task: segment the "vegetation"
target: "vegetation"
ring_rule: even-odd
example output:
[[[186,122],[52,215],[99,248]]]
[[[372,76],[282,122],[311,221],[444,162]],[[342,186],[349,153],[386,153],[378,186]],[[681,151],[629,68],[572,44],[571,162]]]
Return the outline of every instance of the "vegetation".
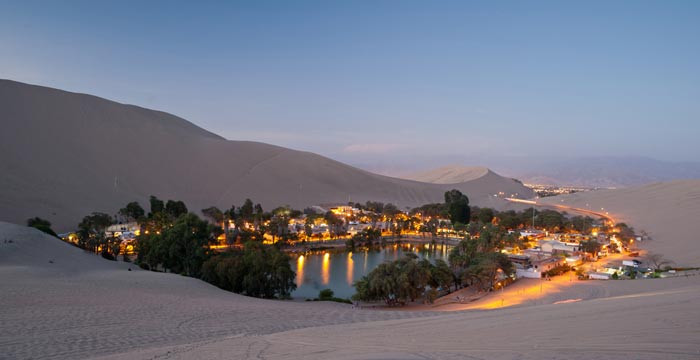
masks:
[[[372,246],[375,242],[380,240],[381,236],[381,231],[377,229],[367,228],[353,235],[350,239],[346,241],[346,245],[349,249],[353,249],[357,246]]]
[[[319,296],[315,299],[312,300],[315,301],[330,301],[349,304],[353,304],[351,303],[353,302],[348,299],[339,298],[334,296],[334,294],[333,290],[329,289],[324,289],[319,292]]]
[[[401,305],[420,298],[429,300],[426,296],[426,292],[431,283],[435,284],[439,280],[432,278],[434,266],[427,259],[419,260],[416,254],[409,253],[399,260],[383,263],[355,283],[356,293],[352,298],[361,301],[373,301],[382,300],[389,306]],[[448,286],[450,284],[439,284]]]
[[[295,274],[291,269],[289,256],[275,247],[263,245],[257,242],[246,242],[244,250],[234,250],[214,256],[205,261],[202,267],[202,279],[223,289],[249,296],[267,298],[289,298],[292,291],[297,288],[294,282]]]
[[[47,220],[38,217],[34,217],[27,220],[27,226],[35,228],[47,234],[57,237],[57,234],[53,231],[51,227],[51,223]]]
[[[92,252],[101,252],[102,256],[109,259],[115,259],[119,252],[119,246],[118,239],[112,238],[105,236],[105,229],[113,223],[113,218],[106,213],[95,212],[90,215],[84,217],[78,227],[77,236],[78,234],[78,246]]]
[[[580,244],[580,250],[583,252],[591,254],[595,256],[600,252],[602,248],[602,244],[601,244],[595,240],[591,240],[587,241],[581,241]]]
[[[469,206],[469,198],[458,190],[454,189],[453,190],[447,191],[444,196],[448,215],[452,223],[455,224],[460,223],[465,224],[469,222],[471,215],[471,210]]]
[[[454,275],[455,287],[476,286],[479,290],[486,291],[491,290],[499,278],[505,278],[510,276],[515,273],[515,267],[505,254],[498,252],[493,252],[497,243],[478,239],[465,238],[455,247],[451,251],[448,258]]]
[[[166,227],[161,231],[140,235],[138,241],[138,262],[148,264],[151,269],[162,268],[169,271],[195,277],[200,275],[202,265],[209,255],[208,245],[214,243],[213,228],[208,222],[199,219],[195,214],[183,214],[170,226]]]
[[[646,263],[650,265],[656,273],[664,269],[663,268],[671,265],[672,263],[669,259],[665,259],[663,255],[656,253],[649,253],[645,258]]]

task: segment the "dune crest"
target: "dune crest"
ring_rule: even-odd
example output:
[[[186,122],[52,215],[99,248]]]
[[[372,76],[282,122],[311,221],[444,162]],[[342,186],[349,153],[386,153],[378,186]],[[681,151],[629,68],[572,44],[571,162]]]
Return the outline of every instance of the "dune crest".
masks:
[[[374,201],[391,202],[402,208],[442,201],[445,190],[456,188],[469,195],[473,205],[507,207],[506,203],[493,198],[493,194],[502,192],[524,198],[533,197],[533,192],[513,180],[494,175],[487,182],[483,177],[456,185],[431,184],[377,175],[315,154],[257,142],[227,140],[178,117],[166,113],[118,103],[92,96],[0,79],[0,115],[4,128],[0,135],[0,167],[5,171],[0,180],[0,219],[21,224],[29,217],[39,216],[50,220],[58,231],[73,229],[83,216],[95,211],[113,214],[130,201],[138,201],[145,205],[150,194],[161,198],[183,200],[193,212],[211,205],[229,209],[232,205],[240,206],[247,197],[267,208],[283,205],[299,208],[322,203],[338,203]]]
[[[430,183],[441,184],[454,184],[466,182],[480,178],[492,172],[491,170],[485,167],[473,166],[448,165],[430,170],[419,172],[405,176],[406,179]]]

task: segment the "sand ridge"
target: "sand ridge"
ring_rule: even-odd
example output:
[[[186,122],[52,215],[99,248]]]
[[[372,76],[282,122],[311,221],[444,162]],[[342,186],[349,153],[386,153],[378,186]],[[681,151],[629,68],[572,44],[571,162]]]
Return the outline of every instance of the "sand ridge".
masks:
[[[390,202],[402,208],[443,201],[445,191],[456,188],[469,195],[472,204],[504,208],[512,205],[491,196],[499,192],[517,193],[524,198],[533,197],[532,191],[512,180],[493,174],[455,185],[432,184],[377,175],[316,154],[255,142],[226,140],[174,115],[133,106],[120,104],[96,97],[0,79],[0,118],[3,122],[3,130],[0,134],[0,167],[4,172],[0,180],[0,220],[22,223],[35,215],[50,220],[59,232],[73,230],[82,217],[95,211],[112,214],[132,200],[147,206],[149,194],[165,199],[183,200],[194,212],[213,205],[226,210],[233,205],[240,206],[247,197],[262,204],[265,209],[287,205],[300,209],[317,204],[375,201]]]

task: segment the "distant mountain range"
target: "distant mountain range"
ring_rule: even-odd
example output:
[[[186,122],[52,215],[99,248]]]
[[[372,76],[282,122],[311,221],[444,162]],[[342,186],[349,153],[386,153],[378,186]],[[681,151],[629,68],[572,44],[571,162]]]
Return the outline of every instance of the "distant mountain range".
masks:
[[[22,223],[29,217],[40,216],[53,222],[59,231],[74,228],[83,216],[97,210],[113,214],[130,201],[140,201],[145,207],[150,194],[163,198],[183,200],[193,212],[209,206],[228,208],[250,198],[267,208],[288,205],[299,208],[322,203],[364,202],[370,200],[394,203],[402,208],[443,201],[444,191],[454,188],[466,193],[475,205],[501,207],[508,205],[492,195],[501,192],[527,198],[534,194],[518,182],[487,171],[483,175],[455,184],[431,184],[379,175],[344,164],[319,155],[256,142],[226,140],[183,119],[166,113],[118,103],[92,96],[0,79],[0,220]]]
[[[575,185],[593,187],[626,187],[679,179],[700,179],[700,163],[694,162],[667,162],[644,157],[592,157],[574,159],[565,161],[561,160],[536,163],[529,166],[514,166],[508,169],[503,169],[502,173],[518,178],[527,183],[549,184],[556,185]]]
[[[502,175],[521,180],[525,183],[555,185],[612,188],[629,187],[657,182],[684,179],[700,179],[700,162],[668,162],[645,157],[590,157],[561,160],[530,158],[512,158],[493,156],[485,160],[481,158],[471,158],[449,157],[444,159],[445,163],[460,164],[477,164],[488,162],[491,169]],[[425,162],[415,161],[409,166],[403,166],[398,162],[390,164],[357,164],[362,168],[385,175],[431,182],[453,181],[461,178],[465,179],[486,168],[477,166],[449,165],[434,168],[435,158]],[[416,167],[422,168],[427,170],[416,170]]]

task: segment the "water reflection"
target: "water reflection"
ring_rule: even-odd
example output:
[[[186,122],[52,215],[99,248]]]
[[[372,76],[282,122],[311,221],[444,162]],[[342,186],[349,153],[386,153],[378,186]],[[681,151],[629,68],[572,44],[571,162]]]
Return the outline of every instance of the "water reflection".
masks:
[[[348,252],[347,257],[347,274],[346,276],[347,284],[352,286],[353,282],[354,262],[352,258],[352,252]]]
[[[321,277],[321,281],[323,285],[327,285],[329,283],[330,277],[330,254],[326,252],[323,256],[322,267]]]
[[[297,264],[292,263],[293,268],[296,268],[296,279],[297,289],[291,296],[299,298],[314,298],[318,296],[319,291],[328,288],[332,289],[337,297],[347,298],[353,295],[355,291],[352,283],[366,275],[384,261],[390,261],[398,259],[408,253],[413,253],[432,262],[438,259],[446,260],[450,247],[441,245],[418,245],[402,244],[400,245],[392,245],[378,249],[358,249],[350,253],[342,250],[327,252],[308,253],[292,260]]]
[[[296,284],[299,288],[303,283],[304,273],[304,263],[305,257],[304,255],[300,255],[297,260],[296,280]]]

